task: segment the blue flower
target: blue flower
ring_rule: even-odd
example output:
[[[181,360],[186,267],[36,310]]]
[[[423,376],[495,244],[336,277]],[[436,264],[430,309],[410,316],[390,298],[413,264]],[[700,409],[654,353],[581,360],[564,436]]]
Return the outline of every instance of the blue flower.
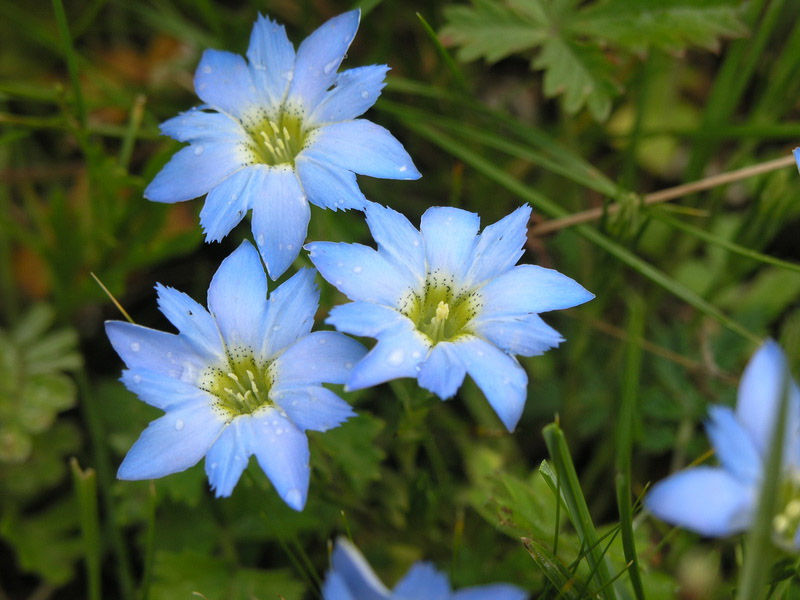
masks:
[[[430,563],[422,562],[415,563],[391,592],[381,582],[372,570],[360,552],[344,538],[338,538],[332,557],[332,569],[328,572],[323,587],[323,600],[522,600],[527,598],[527,593],[516,586],[505,584],[495,584],[470,587],[453,593],[446,576],[434,568]]]
[[[242,56],[219,50],[205,50],[194,77],[195,90],[204,104],[161,124],[161,132],[189,145],[177,152],[145,190],[145,197],[153,201],[170,203],[187,200],[209,193],[199,217],[208,241],[221,240],[252,209],[252,231],[273,280],[282,274],[297,256],[306,236],[310,215],[309,202],[326,209],[363,209],[366,201],[357,184],[355,174],[394,179],[418,179],[420,175],[403,147],[385,128],[358,117],[374,104],[383,88],[387,65],[370,65],[336,73],[359,25],[360,11],[354,10],[330,19],[303,41],[296,53],[282,26],[261,15],[253,27],[246,61]]]
[[[297,511],[305,505],[309,480],[309,450],[305,430],[325,431],[337,426],[354,414],[349,405],[320,383],[344,383],[352,365],[364,355],[364,347],[338,332],[325,331],[310,332],[319,299],[312,269],[303,269],[267,296],[267,280],[257,250],[247,241],[221,263],[208,289],[208,310],[181,292],[157,284],[159,309],[180,332],[176,335],[120,321],[107,321],[106,330],[113,347],[129,367],[121,375],[125,386],[143,400],[167,413],[149,424],[119,466],[118,478],[133,480],[157,478],[189,468],[206,456],[206,473],[217,496],[230,496],[252,454],[285,502]]]
[[[769,449],[782,392],[784,379],[788,373],[786,360],[779,346],[773,341],[767,341],[753,356],[745,370],[739,386],[736,411],[724,406],[711,406],[706,424],[707,432],[722,467],[699,466],[681,471],[654,485],[645,499],[645,507],[658,518],[707,536],[718,537],[741,532],[751,525],[757,505],[765,460]],[[800,550],[800,391],[794,381],[790,381],[783,468],[777,512],[773,522],[773,538],[777,544],[787,549]]]
[[[563,337],[543,322],[538,313],[570,307],[590,300],[594,296],[571,279],[553,270],[531,265],[514,266],[523,253],[530,208],[527,204],[478,234],[479,216],[456,208],[432,207],[423,214],[419,231],[401,214],[371,202],[366,209],[367,223],[378,246],[377,250],[358,244],[319,242],[307,244],[312,261],[324,277],[354,302],[333,308],[327,321],[343,332],[377,338],[377,344],[353,370],[346,385],[351,389],[363,388],[400,377],[416,377],[420,385],[444,399],[454,395],[468,372],[508,429],[512,431],[520,418],[527,395],[527,375],[513,355],[536,356],[561,343]]]

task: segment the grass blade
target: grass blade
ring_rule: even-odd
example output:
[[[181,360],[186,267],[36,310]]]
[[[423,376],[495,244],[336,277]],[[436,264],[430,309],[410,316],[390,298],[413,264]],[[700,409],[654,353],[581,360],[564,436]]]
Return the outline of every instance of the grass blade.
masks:
[[[103,545],[101,541],[97,496],[97,479],[94,469],[82,470],[79,465],[77,459],[73,457],[70,462],[74,488],[77,499],[84,547],[88,588],[87,596],[89,600],[101,600],[102,596],[101,585],[101,555]]]

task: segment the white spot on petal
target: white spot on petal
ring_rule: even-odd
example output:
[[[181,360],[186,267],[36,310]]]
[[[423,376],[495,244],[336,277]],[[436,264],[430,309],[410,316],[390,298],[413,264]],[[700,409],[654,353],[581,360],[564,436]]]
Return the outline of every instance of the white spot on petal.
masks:
[[[288,491],[284,497],[286,503],[293,507],[299,507],[302,501],[302,496],[299,490],[294,488]]]
[[[363,268],[362,266],[357,266],[353,267],[353,273],[358,273],[362,272]]]
[[[324,74],[327,75],[331,73],[337,66],[338,62],[338,60],[333,60],[325,65],[323,69]]]
[[[391,365],[396,366],[401,365],[405,357],[404,351],[401,349],[395,349],[387,358],[387,362]]]
[[[407,166],[403,165],[404,166],[399,167],[398,171],[400,172],[404,172],[407,171]]]
[[[185,424],[183,420],[179,419],[178,418],[175,422],[174,426],[177,431],[181,431],[184,427]]]
[[[131,350],[135,352],[138,352],[140,349],[140,344],[137,342],[132,342],[130,345]]]
[[[365,90],[364,89],[361,93],[361,97],[364,99],[368,99],[369,95],[369,92]]]
[[[212,72],[213,70],[211,66],[207,65],[203,67],[203,72],[207,74],[213,73]]]
[[[261,235],[259,235],[257,239],[257,243],[259,246],[263,246],[265,241],[263,234]]]
[[[414,351],[412,354],[412,358],[417,359],[421,357],[421,352],[417,351]]]
[[[194,153],[195,155],[199,155],[203,153],[204,151],[204,146],[200,145],[198,145],[194,147]]]
[[[137,384],[141,382],[141,376],[137,374],[133,376],[133,382]]]

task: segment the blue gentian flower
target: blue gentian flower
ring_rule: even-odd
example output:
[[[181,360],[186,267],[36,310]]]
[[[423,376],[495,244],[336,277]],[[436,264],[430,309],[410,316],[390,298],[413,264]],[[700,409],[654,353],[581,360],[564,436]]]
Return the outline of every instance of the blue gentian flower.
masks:
[[[326,577],[323,587],[323,600],[522,600],[527,598],[527,593],[516,586],[505,584],[494,584],[465,588],[459,591],[452,591],[447,577],[429,563],[421,562],[415,563],[392,591],[388,590],[375,574],[357,548],[344,538],[339,538],[332,554],[332,567]]]
[[[758,501],[764,466],[773,433],[785,378],[788,374],[786,359],[779,346],[773,341],[767,341],[753,356],[745,370],[739,386],[736,411],[724,406],[711,406],[706,424],[707,433],[721,463],[720,467],[698,466],[681,471],[654,485],[645,499],[645,506],[652,514],[665,521],[710,537],[726,536],[746,530],[752,523]],[[794,381],[789,381],[789,400],[783,456],[783,468],[777,512],[773,522],[773,538],[778,545],[790,550],[800,550],[800,391]]]
[[[317,242],[307,245],[312,261],[324,277],[354,302],[333,308],[327,321],[343,332],[377,338],[377,344],[352,371],[346,386],[356,390],[401,377],[416,377],[420,385],[444,399],[454,395],[468,372],[510,432],[521,416],[527,394],[527,375],[513,355],[536,356],[561,343],[562,337],[542,320],[538,313],[570,307],[590,300],[594,296],[571,279],[556,271],[532,265],[515,265],[522,254],[531,208],[526,205],[479,233],[479,215],[455,208],[432,207],[423,214],[419,231],[400,213],[370,202],[366,210],[367,223],[377,244],[377,251],[360,244]]]
[[[252,454],[285,502],[296,511],[305,505],[309,480],[309,450],[305,430],[325,431],[337,426],[354,414],[350,406],[321,383],[344,383],[350,369],[366,352],[360,344],[337,332],[325,331],[310,332],[320,299],[312,268],[301,270],[267,296],[267,280],[257,250],[247,241],[221,263],[208,289],[208,310],[181,292],[157,284],[159,309],[180,332],[176,335],[120,321],[107,321],[106,330],[113,347],[129,367],[121,375],[125,386],[143,400],[167,413],[149,424],[119,466],[118,478],[132,480],[151,479],[186,470],[205,456],[206,474],[217,496],[230,496]]]
[[[415,179],[421,176],[403,147],[385,128],[358,117],[374,104],[383,88],[387,65],[370,65],[336,73],[359,25],[360,11],[354,10],[330,19],[303,41],[296,53],[282,26],[261,15],[253,27],[247,57],[219,50],[205,50],[194,77],[195,90],[204,104],[161,124],[162,133],[190,145],[178,151],[145,190],[145,197],[153,201],[172,203],[208,194],[199,218],[208,242],[221,240],[252,209],[252,232],[273,280],[282,274],[297,256],[306,236],[310,213],[308,201],[324,209],[363,209],[366,201],[357,184],[355,174],[394,179]]]

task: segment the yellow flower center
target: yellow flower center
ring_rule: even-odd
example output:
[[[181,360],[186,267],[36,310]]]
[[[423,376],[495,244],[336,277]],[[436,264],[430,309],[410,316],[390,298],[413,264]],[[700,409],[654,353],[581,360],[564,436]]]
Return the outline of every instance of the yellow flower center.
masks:
[[[401,302],[400,311],[414,322],[418,330],[429,338],[433,344],[443,341],[452,341],[463,335],[471,334],[470,322],[482,309],[482,299],[478,291],[455,291],[452,279],[438,274],[430,274],[421,293],[412,292]]]
[[[250,141],[247,146],[253,158],[253,162],[274,166],[285,164],[293,166],[295,158],[304,149],[310,130],[304,129],[302,119],[291,111],[281,109],[276,116],[260,113],[254,118],[246,120],[243,125],[250,137]]]
[[[262,407],[273,404],[269,398],[269,392],[274,380],[274,373],[270,363],[264,364],[257,364],[252,354],[243,354],[233,357],[229,357],[228,364],[223,366],[215,366],[207,368],[200,377],[199,387],[216,397],[215,407],[226,416],[229,420],[236,416],[250,414]]]

